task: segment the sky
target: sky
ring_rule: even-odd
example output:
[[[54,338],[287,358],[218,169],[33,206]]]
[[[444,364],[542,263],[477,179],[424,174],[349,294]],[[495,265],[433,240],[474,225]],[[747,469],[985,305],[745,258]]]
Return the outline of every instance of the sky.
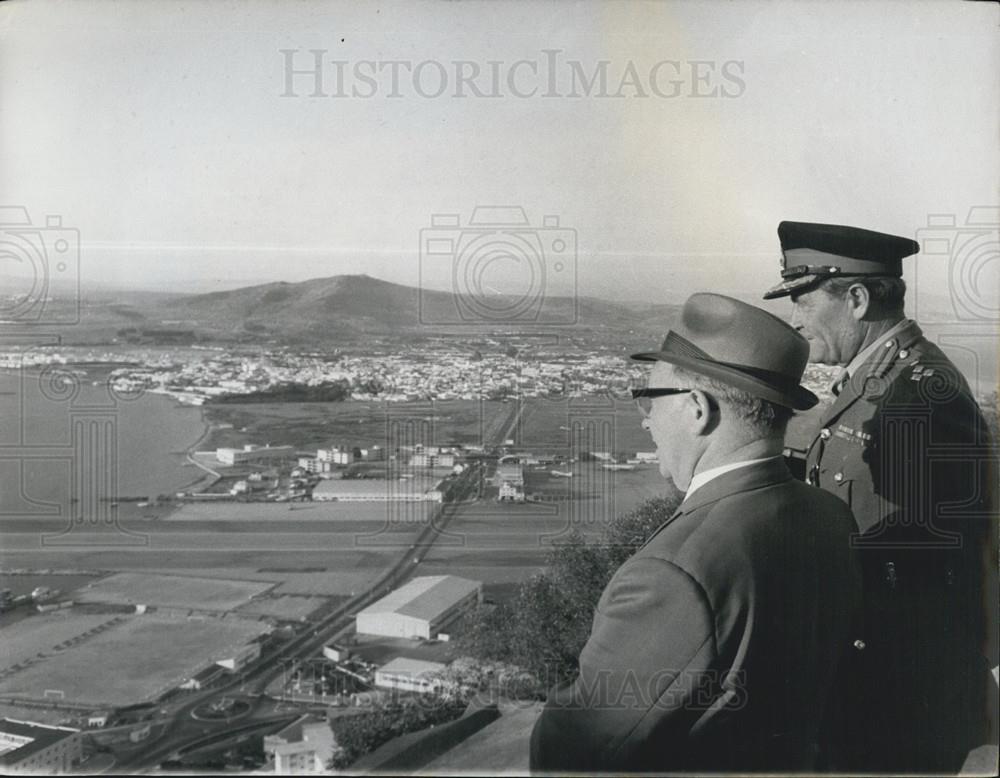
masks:
[[[79,235],[82,280],[150,289],[202,289],[353,273],[445,289],[470,281],[455,270],[459,246],[487,289],[509,292],[544,282],[547,293],[575,293],[646,302],[675,302],[703,289],[752,296],[778,281],[777,223],[784,219],[849,224],[919,238],[933,221],[941,254],[907,262],[911,293],[955,297],[974,318],[997,319],[996,212],[1000,166],[1000,45],[995,4],[943,2],[679,2],[675,3],[465,2],[18,2],[0,4],[0,204],[25,207],[35,227],[54,214]],[[520,206],[527,222],[514,229],[517,212],[484,230],[469,224],[476,206]],[[487,263],[497,234],[515,248]],[[0,274],[25,270],[8,257]]]

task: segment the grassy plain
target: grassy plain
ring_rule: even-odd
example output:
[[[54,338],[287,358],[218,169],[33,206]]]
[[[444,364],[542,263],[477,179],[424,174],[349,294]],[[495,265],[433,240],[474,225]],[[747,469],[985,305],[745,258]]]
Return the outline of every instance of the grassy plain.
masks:
[[[88,586],[77,593],[77,600],[84,602],[95,602],[115,604],[136,604],[213,611],[229,611],[247,603],[253,597],[267,591],[271,585],[261,582],[163,575],[122,572],[105,578]]]
[[[55,647],[113,621],[114,617],[107,614],[91,614],[76,612],[71,609],[62,611],[35,615],[5,627],[3,631],[3,649],[0,653],[0,671],[4,671],[42,653],[53,651]]]
[[[215,426],[208,440],[199,447],[205,450],[251,443],[294,446],[306,450],[335,445],[369,448],[377,444],[390,451],[403,444],[445,445],[450,443],[479,444],[490,438],[510,412],[510,404],[494,401],[455,400],[449,401],[394,403],[350,401],[325,403],[238,403],[204,406],[206,419]],[[232,425],[223,429],[218,425]]]

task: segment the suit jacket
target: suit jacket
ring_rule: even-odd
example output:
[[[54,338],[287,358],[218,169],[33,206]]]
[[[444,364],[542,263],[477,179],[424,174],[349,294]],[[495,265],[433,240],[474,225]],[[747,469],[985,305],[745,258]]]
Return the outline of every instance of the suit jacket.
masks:
[[[995,454],[986,423],[966,382],[952,362],[911,323],[886,341],[858,370],[825,413],[807,456],[808,480],[840,498],[854,513],[858,530],[853,542],[859,553],[864,577],[864,621],[858,629],[867,648],[853,656],[837,689],[846,695],[839,739],[845,760],[835,766],[852,771],[959,770],[966,751],[990,738],[989,694],[996,695],[988,669],[997,663],[996,498]]]
[[[579,677],[571,684],[552,691],[531,735],[531,767],[537,771],[809,770],[820,719],[837,664],[851,644],[850,623],[860,595],[860,575],[848,543],[854,520],[841,502],[792,478],[783,460],[776,459],[728,472],[698,489],[634,556],[617,571],[598,603],[589,640],[581,653]]]

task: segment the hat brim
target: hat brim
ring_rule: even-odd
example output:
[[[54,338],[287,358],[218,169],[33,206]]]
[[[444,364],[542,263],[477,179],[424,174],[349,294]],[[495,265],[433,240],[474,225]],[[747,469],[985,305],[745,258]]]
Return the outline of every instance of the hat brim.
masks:
[[[803,291],[828,277],[820,274],[808,274],[782,282],[769,290],[763,295],[763,299],[768,300],[782,297],[790,295],[798,291]]]
[[[757,397],[794,410],[802,411],[811,409],[819,402],[819,398],[809,390],[799,384],[792,388],[780,387],[735,366],[666,351],[634,353],[631,358],[635,360],[648,362],[657,361],[665,362],[720,381]]]

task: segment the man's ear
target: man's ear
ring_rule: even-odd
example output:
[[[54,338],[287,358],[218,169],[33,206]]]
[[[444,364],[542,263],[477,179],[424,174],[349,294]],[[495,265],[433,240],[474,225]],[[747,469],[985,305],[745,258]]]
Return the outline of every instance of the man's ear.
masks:
[[[864,319],[869,310],[871,301],[868,289],[862,283],[853,283],[848,290],[845,299],[853,318],[858,321]]]
[[[713,417],[713,403],[707,394],[701,390],[695,389],[688,394],[690,407],[685,410],[693,415],[695,431],[700,434],[708,432],[714,422]]]

